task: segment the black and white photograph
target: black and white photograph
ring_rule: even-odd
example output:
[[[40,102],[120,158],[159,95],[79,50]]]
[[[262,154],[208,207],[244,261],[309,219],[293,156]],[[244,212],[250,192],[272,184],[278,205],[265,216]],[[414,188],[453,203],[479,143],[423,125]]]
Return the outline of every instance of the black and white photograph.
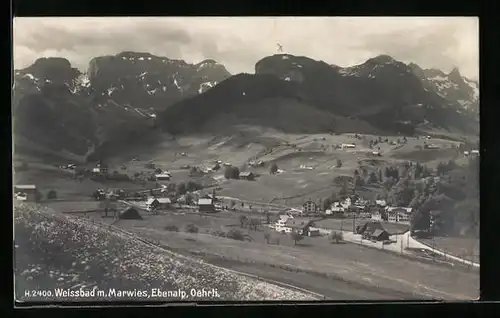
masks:
[[[366,301],[429,300],[463,301],[479,299],[479,154],[479,18],[469,17],[74,17],[15,17],[13,21],[12,130],[14,295],[17,303],[152,301],[171,302],[280,301]]]

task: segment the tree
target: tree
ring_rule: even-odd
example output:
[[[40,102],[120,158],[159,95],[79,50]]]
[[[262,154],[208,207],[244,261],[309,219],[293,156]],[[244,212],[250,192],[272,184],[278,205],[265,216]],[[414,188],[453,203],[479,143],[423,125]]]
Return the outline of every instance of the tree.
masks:
[[[192,176],[193,175],[197,175],[195,174],[199,173],[199,171],[198,167],[194,166],[190,168],[190,173],[188,173]]]
[[[333,231],[330,237],[330,240],[336,244],[343,240],[343,234],[342,232],[338,232],[334,231],[334,233]]]
[[[276,174],[278,170],[278,167],[276,163],[274,162],[273,162],[270,167],[270,174]]]
[[[244,241],[245,237],[242,232],[236,229],[231,229],[226,235],[226,237],[232,239],[237,240]]]
[[[242,217],[241,215],[239,219],[240,223],[240,227],[243,228],[246,226],[248,219],[246,216],[242,215]]]
[[[58,198],[57,197],[57,192],[54,190],[50,190],[47,194],[47,199],[49,200]]]
[[[186,193],[184,197],[185,199],[185,203],[188,205],[192,205],[193,203],[193,195],[192,197],[191,193]]]
[[[193,181],[188,181],[186,185],[186,191],[192,192],[198,190],[202,188],[201,184],[197,183]]]
[[[294,245],[296,245],[299,241],[303,240],[304,237],[296,231],[292,231],[291,236],[292,240],[294,241]]]
[[[177,185],[177,194],[180,195],[184,195],[187,191],[186,184],[182,182]]]
[[[265,233],[264,236],[265,239],[267,244],[269,244],[270,239],[271,237],[269,233]]]
[[[179,230],[178,226],[174,224],[170,224],[172,225],[168,225],[163,228],[167,231],[178,232]]]
[[[375,172],[371,172],[368,179],[368,183],[373,184],[374,184],[378,182],[377,174],[376,176]]]
[[[225,168],[224,177],[227,179],[239,179],[239,172],[240,174],[238,167],[230,166]]]
[[[357,176],[356,174],[355,181],[355,187],[359,187],[364,186],[364,181],[359,174]]]
[[[341,168],[342,166],[342,161],[339,159],[337,159],[336,162],[336,166],[337,168]]]
[[[333,202],[331,198],[327,198],[323,200],[322,205],[324,211],[329,209]]]
[[[270,218],[270,214],[269,211],[265,211],[266,223],[266,224],[270,224],[271,222]]]
[[[185,229],[186,229],[186,232],[190,233],[194,233],[194,234],[198,233],[198,227],[197,227],[193,224],[188,224]]]
[[[251,220],[250,218],[248,225],[249,225],[249,229],[256,231],[257,231],[258,228],[261,223],[259,219],[252,218]]]

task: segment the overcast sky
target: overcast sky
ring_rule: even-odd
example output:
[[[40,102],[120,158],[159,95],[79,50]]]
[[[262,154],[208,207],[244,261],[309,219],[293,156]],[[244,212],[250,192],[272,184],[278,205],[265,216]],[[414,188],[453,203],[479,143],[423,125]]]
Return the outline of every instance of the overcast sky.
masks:
[[[248,72],[253,73],[255,63],[262,58],[277,52],[277,42],[282,45],[285,53],[306,56],[341,66],[348,66],[361,63],[379,54],[388,54],[401,61],[414,62],[425,68],[438,68],[447,72],[456,66],[464,76],[477,79],[479,72],[479,32],[478,19],[473,17],[421,18],[402,18],[344,17],[340,18],[304,17],[285,17],[281,18],[261,17],[206,17],[174,18],[164,17],[104,18],[74,17],[52,18],[15,18],[13,31],[14,53],[14,67],[18,69],[30,65],[39,57],[57,56],[66,58],[76,67],[85,70],[91,57],[102,55],[113,55],[123,51],[147,52],[170,58],[180,58],[194,64],[209,57],[225,65],[231,73]]]

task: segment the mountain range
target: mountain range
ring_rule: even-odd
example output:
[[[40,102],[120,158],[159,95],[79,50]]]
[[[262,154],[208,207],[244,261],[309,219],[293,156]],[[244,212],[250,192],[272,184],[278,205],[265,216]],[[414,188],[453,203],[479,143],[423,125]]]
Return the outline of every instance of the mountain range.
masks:
[[[27,68],[14,70],[12,102],[14,143],[17,152],[32,152],[92,158],[93,154],[102,153],[102,149],[116,149],[162,132],[177,134],[215,131],[219,129],[232,131],[242,124],[272,128],[287,132],[313,133],[318,132],[354,132],[396,134],[412,134],[427,130],[439,130],[461,134],[479,134],[479,83],[462,76],[457,68],[448,74],[436,69],[423,69],[414,63],[406,64],[386,55],[374,57],[359,65],[345,68],[304,57],[282,54],[265,57],[255,64],[255,74],[239,74],[232,76],[224,66],[211,59],[195,64],[139,52],[123,52],[113,56],[102,56],[91,59],[86,73],[74,68],[65,58],[40,58]]]

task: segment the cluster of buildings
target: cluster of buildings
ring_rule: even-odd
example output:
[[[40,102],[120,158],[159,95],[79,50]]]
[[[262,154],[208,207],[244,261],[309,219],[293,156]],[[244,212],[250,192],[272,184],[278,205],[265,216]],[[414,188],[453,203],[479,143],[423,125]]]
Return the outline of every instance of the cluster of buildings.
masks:
[[[285,234],[289,234],[295,232],[300,235],[309,236],[319,236],[320,234],[319,229],[314,228],[314,224],[311,219],[296,217],[290,214],[285,214],[280,216],[279,220],[275,223],[270,225],[271,228],[280,233]]]
[[[468,151],[464,151],[464,156],[479,156],[479,150],[475,149]]]
[[[333,217],[348,218],[352,217],[363,218],[370,218],[376,221],[384,221],[409,225],[413,210],[409,207],[403,207],[389,206],[385,200],[376,200],[371,202],[360,198],[353,199],[349,197],[342,201],[337,201],[332,203],[329,209],[325,210],[325,215],[329,215]],[[307,204],[311,204],[306,202],[304,205],[304,211]]]

